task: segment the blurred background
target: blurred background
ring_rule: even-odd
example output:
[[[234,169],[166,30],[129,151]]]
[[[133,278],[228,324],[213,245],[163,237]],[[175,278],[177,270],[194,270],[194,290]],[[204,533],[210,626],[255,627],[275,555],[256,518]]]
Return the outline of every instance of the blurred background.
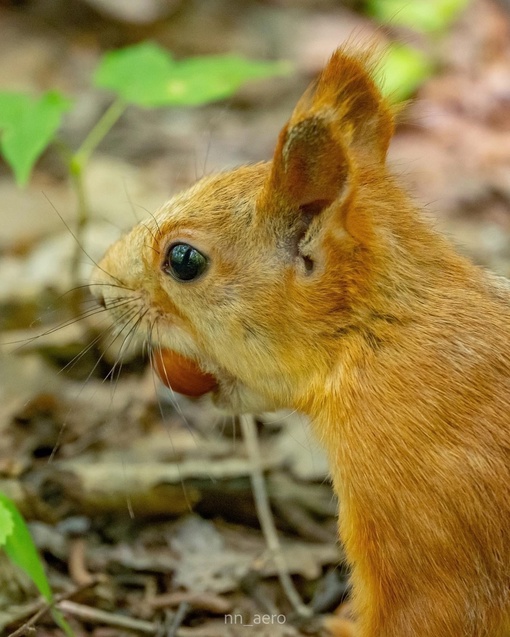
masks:
[[[265,548],[251,494],[249,464],[236,421],[219,417],[206,399],[194,401],[179,397],[174,405],[148,369],[140,350],[129,351],[122,368],[114,365],[118,351],[104,353],[101,317],[77,321],[69,300],[77,204],[60,143],[75,151],[111,103],[112,94],[93,85],[90,79],[105,52],[146,41],[157,42],[176,58],[235,52],[252,59],[289,61],[293,70],[287,75],[246,83],[231,98],[203,106],[146,109],[130,105],[91,156],[84,176],[91,216],[81,240],[88,255],[97,260],[118,235],[204,174],[270,158],[279,132],[304,88],[315,77],[336,47],[346,42],[404,43],[424,57],[427,71],[404,68],[407,103],[401,111],[389,158],[393,170],[438,227],[477,262],[510,277],[510,6],[502,0],[458,1],[448,18],[426,28],[419,11],[408,20],[394,1],[284,0],[1,0],[0,5],[0,90],[38,95],[55,89],[73,100],[59,130],[59,140],[42,152],[25,187],[16,184],[9,164],[0,159],[0,491],[12,498],[28,521],[54,591],[73,601],[66,614],[75,635],[171,634],[192,637],[234,635],[328,635],[322,617],[337,610],[347,591],[336,534],[336,504],[327,480],[326,462],[303,418],[296,414],[266,415],[258,425],[269,494],[290,572],[300,593],[318,616],[304,623],[297,620],[275,577],[275,567]],[[10,634],[37,611],[37,592],[30,580],[0,555],[0,633]],[[286,621],[248,628],[224,619],[235,612],[248,624],[259,613],[279,613]],[[61,635],[48,614],[38,620],[36,635]],[[79,278],[86,282],[91,262],[82,254]],[[83,313],[94,313],[89,298],[81,298]]]

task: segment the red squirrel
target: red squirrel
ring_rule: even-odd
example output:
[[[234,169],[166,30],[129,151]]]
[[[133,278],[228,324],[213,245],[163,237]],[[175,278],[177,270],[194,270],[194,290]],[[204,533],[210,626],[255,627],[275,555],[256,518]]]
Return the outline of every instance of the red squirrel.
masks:
[[[243,167],[203,179],[165,204],[151,221],[139,225],[110,248],[93,275],[93,292],[120,325],[136,325],[155,348],[173,349],[216,380],[210,384],[215,402],[236,412],[291,408],[307,414],[329,455],[333,483],[340,502],[339,533],[351,571],[355,625],[341,630],[358,637],[502,637],[510,635],[510,287],[506,281],[472,264],[432,227],[387,169],[385,159],[394,128],[393,112],[374,82],[369,55],[337,50],[315,83],[303,95],[279,137],[272,161]]]

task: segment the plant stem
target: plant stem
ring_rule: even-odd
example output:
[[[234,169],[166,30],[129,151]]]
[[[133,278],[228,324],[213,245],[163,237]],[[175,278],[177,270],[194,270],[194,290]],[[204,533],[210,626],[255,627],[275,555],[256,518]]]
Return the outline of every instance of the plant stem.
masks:
[[[74,155],[73,162],[78,164],[83,168],[89,160],[91,154],[121,116],[126,109],[127,104],[118,96],[105,112],[86,137],[79,148]]]
[[[77,198],[77,220],[75,234],[77,244],[71,261],[71,279],[73,287],[79,284],[79,268],[84,239],[84,231],[90,217],[90,208],[85,186],[85,169],[92,153],[124,112],[127,105],[121,98],[117,98],[110,106],[88,134],[78,149],[71,157],[69,161],[70,173]],[[79,316],[81,303],[81,290],[77,290],[71,301],[72,312]]]
[[[74,188],[77,198],[77,216],[74,234],[76,241],[75,249],[72,258],[70,268],[71,282],[72,286],[76,288],[73,292],[70,300],[71,310],[75,316],[79,316],[81,312],[81,305],[83,289],[79,285],[79,278],[80,260],[82,256],[84,237],[84,231],[89,218],[89,207],[86,194],[84,182],[84,167],[75,161],[75,156],[71,159],[70,172]]]

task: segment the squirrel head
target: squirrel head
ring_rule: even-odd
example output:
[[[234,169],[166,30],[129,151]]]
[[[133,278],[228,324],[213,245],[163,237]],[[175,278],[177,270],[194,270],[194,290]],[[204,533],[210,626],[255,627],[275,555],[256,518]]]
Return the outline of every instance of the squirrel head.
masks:
[[[375,219],[381,199],[387,205],[385,157],[393,129],[393,115],[372,80],[368,55],[351,55],[338,49],[316,82],[305,92],[279,136],[273,160],[205,178],[164,205],[153,218],[140,224],[110,248],[93,275],[94,293],[126,331],[134,327],[156,347],[169,348],[199,363],[200,368],[218,378],[217,402],[236,411],[306,406],[306,396],[337,362],[340,337],[360,311],[371,276],[371,261],[377,258]]]

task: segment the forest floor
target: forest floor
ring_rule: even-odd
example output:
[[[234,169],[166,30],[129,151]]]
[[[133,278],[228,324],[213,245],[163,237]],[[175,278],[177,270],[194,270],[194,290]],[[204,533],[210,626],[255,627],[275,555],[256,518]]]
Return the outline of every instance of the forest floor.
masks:
[[[296,414],[266,415],[258,423],[266,482],[287,565],[299,593],[314,612],[313,619],[300,620],[283,594],[260,528],[250,486],[251,466],[236,420],[221,418],[207,400],[172,399],[158,384],[139,351],[130,351],[121,370],[112,372],[116,354],[104,354],[101,341],[90,341],[100,328],[99,320],[71,321],[65,295],[72,285],[69,265],[75,241],[61,219],[72,226],[77,204],[57,150],[45,151],[26,190],[17,187],[6,164],[0,165],[0,489],[15,501],[28,521],[59,603],[76,636],[111,637],[134,634],[191,637],[328,635],[323,620],[340,606],[348,589],[336,533],[337,506],[329,483],[326,461],[304,417]],[[0,2],[0,90],[44,91],[54,87],[72,96],[75,104],[60,134],[75,149],[112,98],[91,86],[90,76],[104,50],[152,38],[179,56],[238,51],[249,57],[290,60],[296,69],[292,76],[248,84],[231,100],[201,108],[144,110],[130,107],[92,158],[86,177],[93,215],[83,242],[86,252],[96,261],[121,232],[204,174],[271,157],[276,138],[299,96],[337,46],[348,39],[382,37],[377,25],[361,14],[335,0],[153,1],[138,4],[140,13],[129,14],[126,3],[102,0]],[[431,44],[438,68],[404,110],[389,154],[393,170],[434,221],[467,254],[479,263],[510,277],[510,14],[504,2],[475,0],[448,32]],[[0,554],[0,634],[9,635],[35,615],[42,605],[30,581]],[[34,635],[45,637],[61,634],[48,613],[37,617]],[[85,282],[92,266],[84,257],[80,275]],[[396,33],[408,40],[417,37],[410,33]]]

